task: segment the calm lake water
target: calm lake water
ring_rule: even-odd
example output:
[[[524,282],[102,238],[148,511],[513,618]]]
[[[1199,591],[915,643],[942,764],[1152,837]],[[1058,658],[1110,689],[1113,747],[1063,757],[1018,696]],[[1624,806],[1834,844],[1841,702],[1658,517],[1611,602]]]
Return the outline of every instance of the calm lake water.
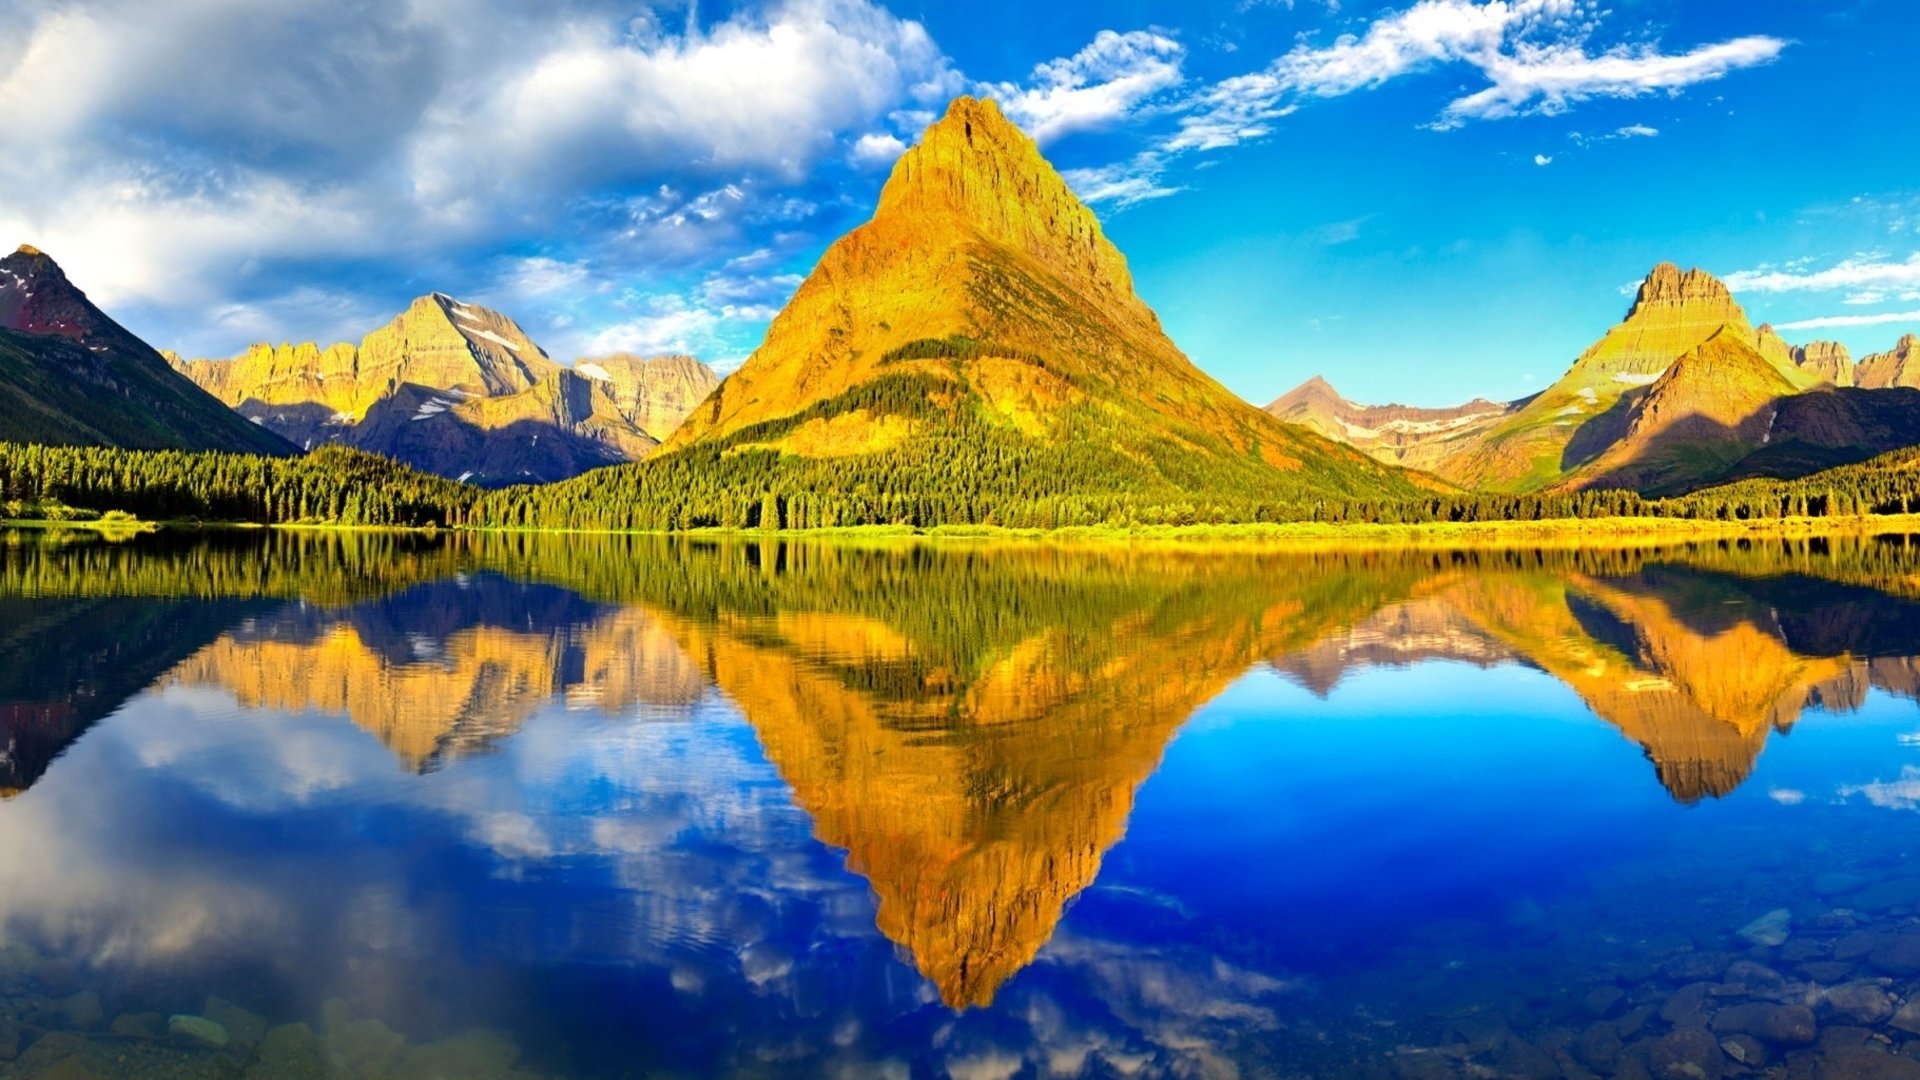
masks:
[[[227,535],[128,539],[0,534],[0,1077],[1196,1076],[1201,1077],[1913,1077],[1920,1064],[1920,544],[1901,538],[1623,551],[1273,555],[1084,549],[670,542],[662,539]]]

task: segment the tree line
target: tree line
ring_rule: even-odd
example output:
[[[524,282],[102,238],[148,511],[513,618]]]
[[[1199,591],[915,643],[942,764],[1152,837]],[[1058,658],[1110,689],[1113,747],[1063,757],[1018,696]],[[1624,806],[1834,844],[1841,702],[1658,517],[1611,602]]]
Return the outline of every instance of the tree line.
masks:
[[[1074,440],[1038,445],[996,426],[961,423],[940,434],[845,457],[804,457],[765,445],[809,418],[805,412],[717,446],[699,445],[642,464],[594,470],[567,481],[486,492],[358,450],[330,445],[295,459],[219,452],[152,451],[0,443],[0,516],[19,518],[68,507],[126,512],[144,519],[250,523],[667,531],[715,528],[773,531],[875,525],[982,525],[1021,528],[1249,523],[1416,524],[1654,517],[1702,520],[1744,520],[1907,513],[1920,508],[1920,447],[1793,480],[1753,479],[1672,498],[1648,499],[1624,489],[1517,494],[1439,493],[1400,499],[1340,498],[1301,485],[1256,487],[1230,479],[1207,486],[1171,457],[1157,474],[1117,467],[1111,449]]]

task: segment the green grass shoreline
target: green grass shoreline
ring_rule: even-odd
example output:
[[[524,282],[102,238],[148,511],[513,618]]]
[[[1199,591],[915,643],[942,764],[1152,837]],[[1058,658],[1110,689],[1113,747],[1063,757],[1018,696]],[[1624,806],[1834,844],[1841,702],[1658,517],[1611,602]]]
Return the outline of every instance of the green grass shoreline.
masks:
[[[781,539],[927,542],[1081,544],[1160,544],[1180,546],[1301,549],[1340,548],[1558,547],[1600,542],[1613,545],[1740,539],[1795,539],[1920,533],[1920,514],[1721,521],[1658,517],[1410,524],[1338,524],[1312,523],[1114,527],[1082,526],[1046,530],[975,526],[860,526],[822,529],[769,531],[708,528],[676,532],[492,527],[406,527],[303,523],[268,525],[194,521],[130,522],[0,520],[0,527],[125,533],[172,530],[275,530],[299,532],[456,533],[519,535],[671,535],[689,538],[760,540]]]

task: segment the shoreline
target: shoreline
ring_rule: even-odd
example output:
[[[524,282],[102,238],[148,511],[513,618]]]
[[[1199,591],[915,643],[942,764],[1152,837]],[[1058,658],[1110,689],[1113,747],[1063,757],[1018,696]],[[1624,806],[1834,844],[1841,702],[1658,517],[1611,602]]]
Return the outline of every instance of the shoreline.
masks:
[[[780,540],[1131,545],[1276,549],[1427,549],[1497,547],[1565,547],[1597,543],[1628,547],[1667,542],[1864,537],[1920,533],[1920,514],[1844,517],[1811,517],[1725,521],[1651,517],[1410,524],[1269,523],[1131,527],[1074,526],[1048,530],[976,526],[936,526],[931,528],[885,525],[774,531],[709,528],[675,531],[564,529],[481,526],[439,527],[299,523],[266,525],[242,522],[162,521],[113,522],[0,519],[0,528],[89,531],[104,534],[143,534],[166,530],[223,531],[356,532],[443,535],[653,536],[725,540]]]

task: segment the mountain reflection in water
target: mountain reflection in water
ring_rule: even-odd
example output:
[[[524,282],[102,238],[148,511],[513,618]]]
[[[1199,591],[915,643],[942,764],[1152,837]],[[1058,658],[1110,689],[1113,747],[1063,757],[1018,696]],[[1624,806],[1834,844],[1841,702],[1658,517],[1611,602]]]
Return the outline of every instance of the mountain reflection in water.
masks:
[[[1920,682],[1920,554],[1903,539],[1569,552],[1244,554],[1151,549],[667,541],[659,538],[277,535],[101,543],[12,536],[0,555],[0,867],[22,884],[0,899],[0,933],[95,973],[103,997],[185,1011],[211,981],[234,978],[284,1017],[321,1018],[331,1006],[440,1034],[481,1022],[512,1031],[536,1069],[619,1075],[622,1068],[711,1070],[749,1051],[767,1068],[970,1060],[1040,1051],[1065,1071],[1139,1063],[1176,1072],[1276,1055],[1300,1017],[1297,990],[1320,963],[1306,941],[1261,940],[1234,919],[1194,928],[1237,869],[1187,897],[1154,877],[1158,845],[1130,841],[1120,877],[1096,889],[1147,784],[1190,719],[1254,672],[1269,670],[1325,702],[1391,669],[1538,670],[1641,752],[1670,799],[1687,805],[1727,798],[1752,776],[1772,735],[1868,704],[1871,690],[1913,699]],[[1395,705],[1406,724],[1472,704],[1420,700]],[[1029,968],[1040,972],[1012,1006],[1001,993]],[[1897,802],[1898,787],[1852,791]],[[1061,925],[1083,893],[1093,909]]]

